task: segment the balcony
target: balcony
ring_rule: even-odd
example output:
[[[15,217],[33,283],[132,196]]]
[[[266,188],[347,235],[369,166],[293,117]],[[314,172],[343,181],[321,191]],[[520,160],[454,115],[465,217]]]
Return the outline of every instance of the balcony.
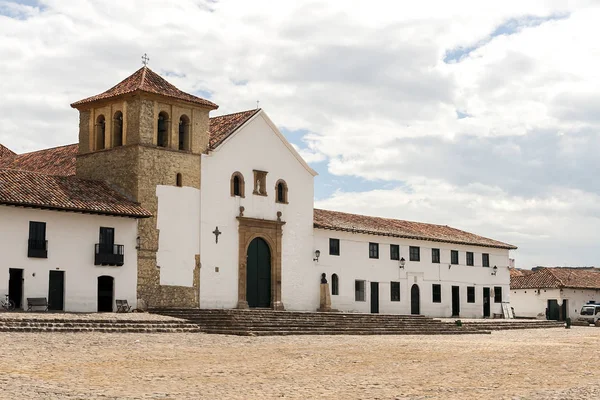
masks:
[[[28,257],[33,258],[47,258],[48,250],[47,252],[48,246],[48,241],[46,240],[28,239]]]
[[[124,262],[124,246],[115,244],[114,245],[96,244],[95,247],[95,265],[123,266]]]

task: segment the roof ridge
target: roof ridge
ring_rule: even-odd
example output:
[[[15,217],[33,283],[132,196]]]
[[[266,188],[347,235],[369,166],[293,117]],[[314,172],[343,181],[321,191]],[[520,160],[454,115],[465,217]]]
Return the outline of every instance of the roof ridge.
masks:
[[[77,146],[80,144],[78,143],[73,143],[71,144],[56,146],[48,148],[41,149],[28,152],[18,154],[16,155],[21,156],[35,153],[45,151],[62,148],[72,146]]]
[[[405,222],[421,224],[433,226],[449,228],[457,230],[465,233],[472,234],[471,232],[465,231],[452,227],[448,225],[428,223],[429,222],[420,222],[418,221],[401,219],[384,217],[367,215],[363,214],[359,214],[346,212],[333,210],[329,210],[318,208],[314,208],[315,211],[320,210],[318,211],[333,212],[349,215],[352,215],[365,217],[370,218],[374,218],[386,220]],[[476,235],[479,236],[481,235]]]
[[[257,108],[255,109],[251,109],[243,111],[234,112],[234,113],[225,114],[217,116],[212,117],[209,119],[213,119],[225,117],[230,117],[230,116],[242,114],[247,113],[253,111],[257,112],[262,110],[262,108]]]
[[[147,66],[144,66],[142,72],[141,80],[140,81],[140,85],[137,87],[140,89],[145,85],[146,73],[146,72],[148,68]]]

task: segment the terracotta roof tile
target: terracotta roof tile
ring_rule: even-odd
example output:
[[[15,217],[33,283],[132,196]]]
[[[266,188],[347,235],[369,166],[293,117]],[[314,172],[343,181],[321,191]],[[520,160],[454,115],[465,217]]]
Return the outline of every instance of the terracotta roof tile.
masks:
[[[51,175],[69,176],[75,174],[75,158],[78,151],[78,144],[73,144],[17,155],[11,158],[4,158],[0,159],[0,168],[7,168],[31,171]]]
[[[14,152],[1,144],[0,145],[0,159],[7,158],[11,158],[17,154]]]
[[[20,170],[0,169],[0,204],[89,213],[143,218],[150,217],[151,213],[115,190],[103,181],[86,180],[70,176],[55,176]]]
[[[80,100],[71,104],[72,107],[76,108],[81,105],[99,100],[107,99],[138,91],[157,94],[189,102],[197,104],[216,110],[219,106],[212,102],[184,92],[180,90],[147,67],[144,66],[127,78],[108,90],[100,94]]]
[[[568,268],[543,268],[521,276],[511,276],[511,289],[525,289],[548,288],[568,288],[591,289],[600,289],[600,270],[593,268]]]
[[[210,148],[213,149],[217,147],[226,139],[231,135],[242,125],[262,109],[255,109],[234,113],[210,118]]]
[[[516,249],[515,246],[446,226],[415,222],[352,214],[318,209],[314,209],[314,227],[317,228],[385,236],[388,236],[431,241],[507,249]]]

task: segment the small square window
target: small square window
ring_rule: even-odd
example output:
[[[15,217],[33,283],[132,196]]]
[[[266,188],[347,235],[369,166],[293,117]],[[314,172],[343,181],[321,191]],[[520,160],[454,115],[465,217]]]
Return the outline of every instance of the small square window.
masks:
[[[502,301],[502,287],[494,287],[494,302],[497,303],[501,303]]]
[[[394,302],[399,302],[400,300],[400,283],[398,282],[391,282],[391,301]]]
[[[489,259],[489,255],[490,254],[484,253],[482,255],[482,263],[483,267],[488,267],[490,266]]]
[[[459,263],[459,252],[456,250],[451,250],[451,264],[454,265],[458,265]]]
[[[340,240],[338,239],[330,238],[329,241],[329,254],[332,255],[339,256],[340,254]]]
[[[436,248],[432,249],[432,263],[440,263],[440,249],[434,249]]]
[[[433,296],[432,297],[432,301],[435,303],[441,303],[441,285],[439,284],[433,284],[432,287],[432,292]]]
[[[475,303],[475,287],[470,286],[468,287],[467,288],[467,302],[470,303]]]
[[[374,259],[378,259],[379,257],[379,244],[377,243],[369,243],[369,258]]]
[[[466,252],[466,264],[469,266],[473,266],[474,264],[474,256],[473,252]]]
[[[365,301],[365,287],[366,285],[364,280],[356,280],[355,283],[355,301]]]
[[[390,259],[393,260],[399,260],[400,258],[400,250],[399,245],[390,244]]]
[[[410,261],[420,261],[420,247],[412,246],[410,246],[409,249],[409,257]]]

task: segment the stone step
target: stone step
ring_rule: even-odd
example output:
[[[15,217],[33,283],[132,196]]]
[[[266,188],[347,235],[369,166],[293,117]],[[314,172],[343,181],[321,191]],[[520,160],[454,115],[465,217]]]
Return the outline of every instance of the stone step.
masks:
[[[0,323],[0,327],[20,327],[41,328],[52,327],[75,328],[102,328],[125,329],[133,328],[136,329],[169,329],[192,328],[196,328],[199,326],[195,324],[129,324],[89,323],[48,323],[44,322],[12,323]]]
[[[33,333],[46,332],[91,332],[114,333],[196,333],[203,332],[198,328],[119,328],[88,328],[66,327],[0,327],[0,332],[29,332]]]
[[[275,331],[249,330],[216,329],[212,330],[203,330],[204,333],[246,336],[275,336],[298,335],[359,335],[363,336],[368,335],[432,335],[477,334],[489,334],[492,332],[480,330],[474,331],[450,331],[438,330],[432,331],[414,330],[380,331],[376,332],[372,330],[363,330],[357,329],[350,331],[308,331],[304,330],[298,331],[292,331],[283,329]]]

